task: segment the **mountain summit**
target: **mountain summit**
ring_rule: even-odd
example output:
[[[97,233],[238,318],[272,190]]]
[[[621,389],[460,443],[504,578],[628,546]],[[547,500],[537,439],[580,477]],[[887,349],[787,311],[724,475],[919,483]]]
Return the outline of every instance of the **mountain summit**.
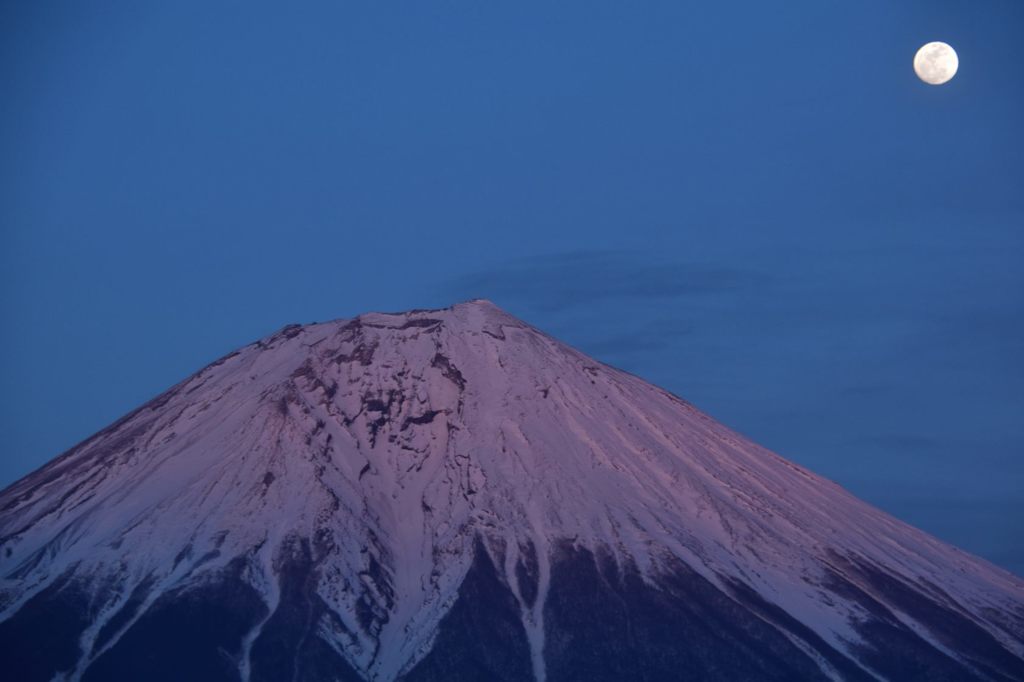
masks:
[[[288,327],[217,361],[0,493],[0,637],[4,678],[13,680],[372,681],[376,682],[715,680],[1024,680],[1024,581],[869,507],[832,483],[748,441],[670,393],[585,356],[482,300],[444,308]]]

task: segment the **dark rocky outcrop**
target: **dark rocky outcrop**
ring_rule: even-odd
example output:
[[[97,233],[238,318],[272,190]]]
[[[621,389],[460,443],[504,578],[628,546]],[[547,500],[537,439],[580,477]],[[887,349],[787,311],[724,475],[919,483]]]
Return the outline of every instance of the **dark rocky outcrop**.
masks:
[[[197,584],[166,592],[130,626],[113,647],[100,656],[86,671],[83,682],[113,682],[139,680],[150,682],[179,682],[183,680],[198,682],[232,682],[240,679],[238,664],[243,638],[266,614],[266,608],[256,592],[242,580],[243,561],[239,559],[231,563],[228,568]]]
[[[250,681],[255,682],[277,682],[283,680],[300,680],[342,682],[359,682],[363,679],[354,672],[347,662],[317,634],[325,619],[338,637],[346,634],[345,628],[335,617],[316,592],[317,574],[310,544],[307,540],[293,538],[285,547],[278,566],[280,597],[278,606],[264,625],[253,645],[250,657]]]
[[[826,680],[818,666],[777,630],[681,563],[675,564],[671,573],[663,575],[658,586],[647,584],[633,566],[619,566],[610,557],[564,543],[552,568],[551,584],[545,609],[547,678],[549,682],[620,682],[624,680],[753,680],[788,682],[796,680]]]
[[[4,678],[21,682],[48,682],[59,672],[70,670],[74,667],[81,653],[77,640],[91,621],[90,600],[83,585],[68,573],[32,597],[9,619],[0,624],[0,648],[2,652],[0,670]]]
[[[476,682],[484,680],[496,682],[529,682],[534,679],[529,646],[516,599],[507,585],[500,579],[493,562],[481,542],[477,540],[472,564],[460,588],[457,600],[441,622],[438,636],[431,651],[411,672],[402,678],[402,682]]]

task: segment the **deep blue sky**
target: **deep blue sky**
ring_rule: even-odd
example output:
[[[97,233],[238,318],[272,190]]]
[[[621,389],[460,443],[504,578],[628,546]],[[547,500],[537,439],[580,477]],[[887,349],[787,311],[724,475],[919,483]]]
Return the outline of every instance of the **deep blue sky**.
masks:
[[[925,529],[1024,575],[1024,70],[1024,5],[1018,0],[710,2],[322,2],[93,2],[6,2],[0,10],[0,411],[0,485],[11,482],[212,359],[288,323],[350,316],[364,311],[433,307],[480,295],[598,357],[671,389],[753,438]],[[961,73],[943,88],[922,85],[910,69],[916,47],[935,38],[951,42],[961,55]]]

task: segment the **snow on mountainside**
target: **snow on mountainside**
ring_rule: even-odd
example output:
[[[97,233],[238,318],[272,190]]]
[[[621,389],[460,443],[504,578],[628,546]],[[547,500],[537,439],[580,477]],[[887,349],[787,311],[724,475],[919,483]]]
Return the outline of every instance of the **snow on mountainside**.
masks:
[[[1024,584],[1019,578],[918,531],[857,500],[838,486],[753,444],[669,393],[582,355],[481,300],[446,309],[383,314],[284,329],[211,365],[0,493],[0,635],[15,679],[370,680],[889,679],[1024,680]]]

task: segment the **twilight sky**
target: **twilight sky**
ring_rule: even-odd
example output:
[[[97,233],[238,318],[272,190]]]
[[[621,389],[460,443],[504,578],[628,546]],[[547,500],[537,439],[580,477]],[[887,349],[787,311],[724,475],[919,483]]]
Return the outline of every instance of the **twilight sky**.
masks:
[[[666,387],[761,443],[835,480],[870,502],[955,544],[1024,575],[1024,5],[1018,0],[711,2],[309,2],[299,8],[266,2],[96,2],[9,2],[0,6],[0,414],[0,486],[11,482],[218,356],[285,325],[483,297],[606,362]],[[950,42],[960,54],[960,74],[942,88],[921,84],[911,70],[914,52],[930,39]]]

